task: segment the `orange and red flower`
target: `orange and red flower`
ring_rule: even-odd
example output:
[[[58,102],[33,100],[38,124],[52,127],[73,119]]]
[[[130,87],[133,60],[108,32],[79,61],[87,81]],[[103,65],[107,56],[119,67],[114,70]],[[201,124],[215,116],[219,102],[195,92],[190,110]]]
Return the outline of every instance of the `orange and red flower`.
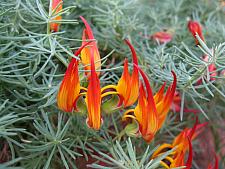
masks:
[[[135,103],[138,97],[139,93],[139,79],[138,68],[135,66],[134,65],[138,65],[138,61],[136,53],[134,48],[128,40],[125,40],[126,43],[129,47],[132,53],[133,64],[133,70],[131,76],[128,70],[128,61],[129,60],[125,59],[124,64],[124,68],[123,73],[116,87],[116,89],[123,99],[123,106],[126,107],[130,106]]]
[[[80,86],[78,70],[78,60],[74,58],[72,58],[72,59],[65,74],[64,78],[61,84],[57,98],[58,107],[62,110],[66,112],[72,112],[74,108],[74,104],[79,95],[80,91]]]
[[[73,57],[71,61],[69,64],[64,77],[60,86],[59,93],[58,91],[57,101],[58,107],[62,110],[66,112],[72,112],[76,106],[76,102],[80,95],[80,91],[82,88],[80,85],[78,70],[78,60],[74,58]],[[75,56],[78,56],[84,47],[88,45],[91,42],[88,42],[82,46],[76,51]]]
[[[57,14],[62,11],[63,1],[61,0],[52,0],[51,9],[53,16],[56,16],[51,19],[53,20],[50,24],[50,30],[54,32],[58,32],[59,28],[59,25],[61,24],[57,23],[58,22],[61,20],[62,20],[62,16]],[[55,20],[56,22],[54,22]]]
[[[65,74],[64,78],[60,87],[57,99],[58,107],[62,110],[68,112],[72,112],[73,110],[78,111],[77,102],[82,94],[85,99],[85,105],[87,109],[88,116],[87,121],[87,125],[91,128],[96,129],[94,130],[99,130],[102,122],[101,113],[102,100],[109,95],[114,95],[118,96],[118,100],[113,98],[111,103],[109,106],[116,104],[117,107],[120,107],[124,102],[124,107],[133,104],[137,100],[139,84],[138,70],[135,66],[131,75],[129,74],[128,69],[128,64],[126,59],[125,64],[125,68],[124,73],[119,81],[117,86],[111,85],[106,86],[101,89],[100,85],[100,81],[97,74],[95,64],[95,48],[90,47],[89,55],[90,59],[90,67],[91,71],[88,77],[87,75],[88,81],[88,88],[81,87],[80,84],[78,70],[78,61],[74,57],[71,61]],[[137,57],[133,47],[127,39],[126,42],[130,48],[133,56],[134,65],[138,65]],[[77,57],[81,52],[81,56],[83,50],[87,50],[87,46],[94,43],[90,41],[82,45],[75,54]],[[128,82],[126,78],[129,78]],[[106,107],[106,111],[109,111]],[[123,91],[124,88],[126,92]]]
[[[196,21],[194,21],[190,20],[188,23],[188,28],[189,30],[192,34],[195,40],[196,45],[199,45],[199,42],[197,38],[196,39],[196,34],[198,34],[202,41],[204,41],[204,37],[202,31],[201,25]]]
[[[123,120],[132,119],[136,121],[138,123],[139,131],[144,140],[149,144],[154,137],[156,133],[162,126],[166,118],[172,102],[176,87],[176,76],[174,72],[172,72],[174,79],[173,83],[172,85],[168,87],[166,94],[164,96],[164,90],[166,83],[162,86],[160,90],[156,93],[154,97],[153,96],[150,84],[146,75],[140,68],[138,68],[143,78],[144,82],[147,92],[145,92],[143,84],[141,83],[140,87],[140,91],[137,106],[133,109],[129,110],[124,113]]]
[[[182,131],[178,136],[176,136],[172,143],[173,144],[166,144],[168,143],[163,144],[153,153],[152,158],[153,159],[159,156],[164,154],[167,151],[172,149],[176,149],[166,157],[159,163],[163,166],[168,169],[170,168],[174,168],[184,166],[186,166],[186,169],[190,169],[192,164],[192,145],[191,141],[197,137],[200,133],[202,130],[202,129],[206,124],[207,123],[199,124],[198,125],[198,120],[196,117],[196,122],[193,128],[187,128]],[[185,158],[185,155],[188,150],[189,150],[189,155],[186,163],[184,162]]]
[[[139,90],[139,80],[138,69],[134,66],[132,74],[130,76],[128,69],[128,62],[125,58],[124,67],[124,72],[117,85],[109,85],[102,88],[102,90],[100,86],[99,74],[95,71],[101,69],[101,65],[99,52],[97,47],[97,43],[95,40],[90,26],[84,18],[80,16],[81,19],[84,23],[86,28],[84,29],[82,39],[83,40],[81,48],[75,53],[75,56],[81,55],[81,61],[85,67],[84,69],[91,72],[86,72],[88,80],[88,89],[80,86],[78,71],[78,61],[73,58],[70,63],[66,72],[59,91],[57,99],[58,107],[62,110],[67,112],[78,111],[77,103],[80,99],[79,98],[82,94],[85,101],[85,110],[88,114],[87,123],[88,126],[96,130],[100,129],[102,121],[101,116],[101,107],[103,101],[103,105],[103,110],[110,112],[112,108],[108,109],[109,106],[115,106],[115,110],[116,109],[122,106],[122,102],[124,107],[130,106],[137,101]],[[137,65],[138,65],[138,62],[135,50],[128,40],[125,40],[130,49],[132,53],[133,59],[133,65]],[[108,95],[112,95],[112,99],[108,100]],[[106,102],[108,104],[104,104]]]
[[[110,85],[106,86],[101,90],[103,91],[107,91],[107,90],[116,92],[116,94],[118,94],[120,98],[120,103],[124,105],[123,106],[124,108],[132,105],[136,102],[139,94],[139,79],[138,68],[134,65],[138,65],[138,61],[136,53],[134,48],[128,40],[126,39],[125,41],[127,45],[128,45],[130,49],[132,54],[133,64],[133,69],[132,74],[129,73],[128,66],[128,61],[126,58],[124,61],[124,68],[123,73],[120,79],[119,80],[117,85]]]
[[[101,64],[100,55],[98,50],[97,43],[95,39],[91,28],[87,21],[81,16],[80,17],[81,19],[85,25],[86,28],[83,30],[82,41],[82,45],[86,43],[87,41],[91,41],[90,45],[84,48],[81,53],[81,61],[84,66],[85,70],[89,71],[91,70],[91,66],[90,65],[91,61],[90,59],[93,52],[94,57],[95,69],[97,70],[101,70]],[[97,72],[97,76],[98,75],[101,73]],[[86,75],[88,75],[88,72],[86,72]]]
[[[96,71],[96,58],[98,51],[96,42],[92,41],[84,42],[82,46],[75,54],[77,57],[81,52],[81,58],[82,62],[86,62],[89,66],[90,72],[87,77],[88,79],[88,88],[81,87],[80,84],[78,70],[78,62],[74,57],[71,61],[66,72],[59,91],[57,99],[58,107],[62,110],[67,112],[78,111],[77,106],[77,102],[80,96],[84,94],[85,101],[85,105],[87,109],[88,116],[87,121],[87,125],[91,128],[96,130],[100,129],[102,121],[101,116],[101,112],[102,100],[109,95],[117,95],[119,99],[113,99],[111,104],[118,104],[115,106],[120,107],[124,102],[124,107],[132,105],[136,101],[138,96],[139,80],[138,69],[135,67],[133,67],[133,71],[131,75],[129,74],[128,69],[128,63],[126,59],[125,61],[124,72],[117,86],[111,85],[106,86],[101,89],[100,85],[100,81],[98,77],[98,73]],[[128,40],[125,40],[131,50],[133,58],[133,64],[138,65],[136,53],[133,47]],[[86,26],[85,32],[87,32],[89,38],[94,38],[90,27],[84,18],[81,17]],[[101,67],[101,65],[98,66]]]
[[[78,71],[78,60],[74,58],[73,57],[67,69],[63,80],[61,84],[57,98],[58,107],[62,110],[66,112],[71,112],[75,109],[76,111],[80,111],[77,108],[77,102],[79,98],[81,95],[85,95],[85,100],[87,108],[88,115],[87,122],[88,126],[96,130],[99,130],[101,125],[101,113],[100,109],[101,105],[101,94],[100,81],[97,75],[94,64],[94,59],[93,52],[90,53],[92,53],[91,58],[91,73],[88,79],[89,84],[87,89],[83,87],[80,86],[79,76]],[[87,42],[87,43],[80,47],[76,53],[75,52],[75,56],[78,56],[85,47],[91,43],[92,42]]]
[[[101,94],[100,81],[98,77],[95,69],[93,51],[91,51],[91,73],[88,79],[89,84],[87,89],[83,87],[80,86],[79,76],[78,71],[78,60],[74,58],[73,57],[68,67],[63,80],[61,84],[57,98],[58,107],[62,110],[66,112],[71,112],[75,109],[77,112],[77,102],[79,98],[81,95],[85,95],[85,99],[88,115],[87,121],[87,125],[91,128],[96,129],[94,130],[99,130],[101,125],[101,110],[100,112],[101,104]],[[75,52],[75,56],[78,56],[85,47],[91,43],[92,42],[87,42],[87,43],[80,47],[76,53]]]

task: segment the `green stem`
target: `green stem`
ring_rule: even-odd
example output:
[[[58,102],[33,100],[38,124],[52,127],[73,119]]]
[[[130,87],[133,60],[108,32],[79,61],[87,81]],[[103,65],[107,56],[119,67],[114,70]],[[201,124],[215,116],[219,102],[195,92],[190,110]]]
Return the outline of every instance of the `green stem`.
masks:
[[[47,34],[49,35],[51,33],[50,30],[50,23],[48,21],[47,26]]]
[[[121,139],[126,133],[126,132],[124,128],[113,140],[113,142],[118,139],[119,143]]]

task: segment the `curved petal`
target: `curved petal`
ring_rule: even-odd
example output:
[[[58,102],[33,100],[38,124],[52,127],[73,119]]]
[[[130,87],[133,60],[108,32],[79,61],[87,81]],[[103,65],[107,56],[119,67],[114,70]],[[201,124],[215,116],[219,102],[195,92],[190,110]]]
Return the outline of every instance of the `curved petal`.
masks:
[[[196,115],[196,120],[194,125],[191,129],[187,131],[187,134],[190,139],[192,139],[195,133],[198,123],[198,118]]]
[[[161,101],[163,100],[164,95],[164,91],[166,84],[165,82],[160,89],[154,96],[155,103],[157,104]]]
[[[152,158],[155,158],[164,153],[167,151],[171,150],[173,147],[171,144],[163,143],[165,144],[160,145],[158,149],[152,154]]]
[[[119,94],[123,97],[124,103],[126,99],[127,100],[128,100],[129,94],[127,94],[131,92],[129,92],[130,90],[130,86],[127,84],[129,83],[131,79],[128,69],[128,61],[126,57],[124,61],[124,66],[123,73],[121,77],[118,82],[117,87],[116,89]]]
[[[125,121],[129,119],[130,118],[136,120],[137,120],[135,115],[134,114],[134,109],[130,109],[128,110],[124,113],[122,117],[122,121]]]
[[[192,147],[191,138],[187,137],[188,141],[189,148],[189,152],[188,159],[185,165],[186,165],[186,169],[190,169],[192,165],[193,153]]]
[[[135,65],[138,69],[142,76],[146,87],[148,98],[147,96],[148,107],[151,107],[155,113],[156,112],[157,112],[156,106],[153,96],[151,87],[146,74],[144,73],[142,69]]]
[[[129,109],[131,110],[128,110],[123,114],[122,121],[125,122],[126,126],[124,129],[125,133],[129,136],[134,137],[138,137],[140,135],[139,128],[140,126],[135,115],[134,114],[134,109]]]
[[[91,28],[87,21],[81,16],[80,17],[81,19],[85,25],[86,29],[83,30],[82,41],[82,45],[88,41],[91,41],[90,46],[86,47],[81,53],[81,59],[82,63],[85,67],[85,70],[89,71],[91,70],[91,66],[90,65],[91,61],[90,59],[93,52],[94,60],[95,70],[101,70],[101,64],[100,55],[98,50],[97,43],[95,39]],[[86,75],[90,74],[88,73],[90,72],[86,72]],[[101,74],[99,73],[101,72],[97,72],[97,75]]]
[[[131,80],[130,84],[127,84],[130,86],[129,95],[129,99],[126,99],[128,100],[124,102],[125,107],[129,106],[135,103],[138,98],[139,92],[139,77],[138,68],[133,65],[137,65],[138,67],[138,62],[137,55],[134,48],[131,44],[126,38],[125,40],[126,44],[128,45],[132,53],[133,67],[132,75],[131,76]]]
[[[87,105],[88,113],[87,123],[89,127],[95,129],[95,130],[99,130],[101,125],[101,109],[100,111],[101,103],[101,94],[100,81],[96,73],[95,68],[94,62],[93,49],[91,51],[91,73],[88,79],[89,83],[87,92],[86,97],[86,101]]]
[[[145,73],[138,67],[139,70],[142,76],[146,87],[147,93],[147,97],[146,99],[143,99],[145,96],[144,88],[142,84],[141,83],[139,101],[138,105],[140,104],[139,108],[137,105],[137,107],[141,110],[137,110],[142,113],[142,115],[140,125],[140,133],[141,131],[143,138],[147,141],[145,142],[150,143],[156,133],[159,129],[159,121],[157,112],[156,107],[152,93],[151,87],[147,77]],[[145,101],[143,100],[146,100],[146,104],[145,105]],[[136,114],[139,112],[135,113]]]
[[[167,169],[169,169],[171,164],[175,162],[174,161],[173,158],[172,158],[168,156],[166,157],[161,161],[160,162],[161,165]]]
[[[88,39],[90,39],[94,40],[95,39],[91,28],[90,26],[84,17],[80,16],[81,19],[85,25],[87,32]]]
[[[162,126],[165,120],[170,109],[171,105],[173,101],[174,95],[176,90],[176,86],[177,80],[176,75],[172,70],[173,77],[174,79],[172,85],[168,87],[166,94],[162,100],[162,102],[160,105],[160,101],[157,105],[157,111],[159,114],[160,123],[159,124],[160,128]]]
[[[184,162],[185,155],[182,151],[181,153],[177,154],[173,161],[173,162],[170,166],[170,168],[174,168],[181,167],[185,165]]]
[[[133,63],[133,70],[131,75],[129,74],[128,67],[128,61],[129,60],[125,59],[124,64],[124,70],[122,75],[118,83],[117,88],[118,93],[123,96],[124,102],[124,107],[126,107],[130,106],[135,103],[138,98],[139,92],[139,79],[138,68],[134,66],[134,65],[138,65],[138,61],[136,53],[134,48],[128,40],[125,40],[126,43],[129,47],[131,51],[132,55]]]
[[[135,108],[134,112],[135,116],[142,127],[141,128],[143,129],[147,127],[146,125],[147,121],[146,117],[147,115],[146,109],[147,105],[147,99],[144,88],[143,84],[141,82],[140,89],[139,88],[140,92],[138,93],[140,93],[137,106]],[[144,122],[143,123],[144,119],[146,121],[145,124],[143,124]]]
[[[219,160],[217,155],[216,154],[215,152],[214,154],[215,162],[214,169],[219,169]],[[211,168],[213,169],[213,167]],[[208,167],[208,169],[209,169],[209,168]]]
[[[79,95],[80,91],[80,86],[78,70],[78,60],[77,60],[74,58],[73,57],[67,69],[64,77],[62,82],[58,93],[57,100],[58,107],[62,110],[66,112],[72,112],[74,107],[75,102],[77,99]]]
[[[123,102],[123,98],[117,91],[117,86],[113,85],[108,85],[104,87],[101,90],[101,97],[103,101],[104,102],[104,99],[109,96],[112,96],[111,101],[109,102],[113,101],[112,105],[110,102],[111,105],[113,109],[115,109],[120,108]],[[117,100],[115,96],[115,94],[117,96]],[[104,106],[104,103],[103,104],[102,106]]]
[[[80,95],[80,90],[86,89],[80,86],[79,76],[78,71],[78,67],[79,61],[74,58],[72,58],[71,62],[70,62],[66,71],[63,79],[58,93],[57,100],[58,107],[62,110],[66,112],[72,112],[74,108],[75,109],[77,108],[76,106],[76,102],[78,99]],[[74,54],[76,56],[78,56],[84,47],[88,45],[91,42],[87,42],[87,43],[81,46]]]

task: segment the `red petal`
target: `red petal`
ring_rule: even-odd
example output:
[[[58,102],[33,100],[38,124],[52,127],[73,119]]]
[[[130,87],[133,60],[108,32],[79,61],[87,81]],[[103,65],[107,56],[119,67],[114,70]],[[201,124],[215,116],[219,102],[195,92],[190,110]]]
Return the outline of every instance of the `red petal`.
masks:
[[[186,169],[190,169],[192,165],[193,154],[192,145],[190,138],[187,136],[189,147],[189,152],[188,159],[185,165],[186,165]]]
[[[208,124],[207,122],[200,124],[198,124],[198,118],[196,115],[196,121],[194,125],[191,129],[188,129],[187,134],[188,137],[192,140],[198,135],[200,134],[202,130],[201,129]]]
[[[197,46],[199,44],[198,39],[196,37],[196,32],[202,40],[203,41],[204,41],[204,37],[203,37],[201,25],[197,22],[195,21],[191,21],[191,19],[188,23],[188,28],[189,30],[192,34],[195,40]]]
[[[90,41],[86,43],[81,46],[74,54],[76,56],[78,56],[81,52],[83,48],[84,48],[91,43],[93,42]]]
[[[132,58],[133,56],[132,60],[133,58],[133,63],[137,65],[138,65],[138,61],[136,53],[134,48],[131,44],[128,39],[125,39],[126,44],[128,45],[132,53]]]
[[[154,97],[155,102],[156,104],[163,99],[164,90],[166,85],[165,81],[164,83],[160,89]]]
[[[217,157],[216,153],[214,153],[215,163],[214,169],[219,169],[219,164],[218,155]]]
[[[196,128],[198,124],[198,117],[196,115],[196,120],[194,125],[191,130],[188,134],[188,136],[191,140],[195,132]]]
[[[171,71],[174,78],[172,85],[168,87],[164,100],[164,108],[162,112],[168,112],[169,109],[173,101],[174,96],[176,89],[177,79],[176,75],[174,71]]]
[[[58,107],[64,111],[68,112],[72,112],[77,99],[79,97],[80,87],[78,71],[78,60],[74,58],[72,58],[71,62],[70,62],[66,71],[63,79],[58,93],[57,100]]]
[[[80,17],[81,19],[85,25],[87,31],[88,39],[94,39],[94,38],[91,27],[90,26],[86,20],[86,19],[81,16]]]
[[[130,76],[131,78],[129,79],[131,80],[127,81],[125,85],[126,85],[127,91],[124,96],[124,107],[130,106],[135,103],[138,98],[139,92],[139,76],[137,67],[134,66],[135,64],[138,65],[138,61],[136,53],[134,48],[128,40],[126,39],[125,41],[126,43],[129,47],[132,53],[133,65],[133,70],[131,77],[129,71],[127,76]]]
[[[88,113],[88,117],[87,122],[88,126],[96,130],[99,130],[101,126],[102,121],[101,116],[101,112],[100,108],[101,104],[101,94],[100,81],[96,72],[95,68],[94,59],[93,48],[91,48],[91,74],[89,77],[89,83],[87,93],[87,101]]]
[[[151,87],[146,74],[143,72],[143,70],[136,65],[135,65],[138,69],[142,76],[147,90],[148,95],[148,99],[147,99],[149,106],[149,107],[153,108],[154,112],[157,112],[156,106],[154,100]]]

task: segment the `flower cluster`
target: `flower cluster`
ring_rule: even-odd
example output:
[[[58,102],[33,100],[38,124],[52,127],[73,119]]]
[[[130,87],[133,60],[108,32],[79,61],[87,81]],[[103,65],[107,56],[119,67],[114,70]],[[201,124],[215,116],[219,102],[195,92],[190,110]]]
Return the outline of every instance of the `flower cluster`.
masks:
[[[192,165],[193,150],[192,149],[192,140],[198,136],[202,130],[206,123],[200,124],[198,124],[198,119],[196,116],[196,122],[193,128],[185,128],[180,134],[176,136],[171,144],[165,143],[160,146],[153,154],[151,158],[152,159],[154,159],[164,154],[169,150],[174,149],[176,149],[167,156],[160,162],[161,166],[168,169],[170,168],[174,168],[182,166],[186,166],[186,169],[190,169]],[[195,41],[196,46],[197,45],[201,45],[197,37],[196,38],[197,34],[201,40],[201,41],[205,42],[205,39],[202,32],[202,28],[200,24],[196,21],[190,20],[187,25],[188,29],[192,35]],[[216,80],[217,72],[216,67],[214,63],[208,64],[210,61],[209,56],[205,55],[202,57],[202,61],[206,63],[207,65],[207,69],[209,73],[209,75],[206,80],[209,81],[214,81]],[[157,41],[161,43],[167,43],[171,41],[173,36],[169,36],[170,34],[166,32],[155,32],[151,37],[152,39]],[[180,95],[178,91],[175,91],[175,94],[170,108],[175,112],[179,112],[181,108],[181,106],[180,108],[181,100]],[[208,169],[214,169],[212,168],[218,169],[218,158],[216,154],[215,155],[215,163],[214,165],[210,163],[208,166]],[[198,110],[185,108],[183,111],[186,112],[198,113],[200,111]],[[196,85],[201,85],[203,80],[203,77],[197,81]],[[189,153],[188,158],[186,162],[184,162],[185,158],[185,156],[188,151]],[[128,115],[126,116],[130,117],[132,116]]]
[[[192,160],[192,147],[191,140],[192,140],[201,132],[202,126],[203,128],[206,124],[207,123],[199,124],[198,125],[198,120],[196,117],[196,122],[193,128],[185,128],[179,135],[175,137],[172,143],[172,144],[165,143],[163,144],[153,153],[152,158],[156,158],[156,157],[165,153],[165,151],[172,150],[170,149],[175,149],[175,150],[161,161],[161,165],[165,167],[166,168],[173,168],[182,166],[186,166],[187,169],[189,169],[191,168]],[[189,150],[189,153],[188,158],[186,164],[184,161],[185,157],[185,153]]]
[[[101,57],[91,28],[87,21],[81,16],[80,17],[85,26],[82,36],[82,42],[81,46],[74,54],[75,57],[71,59],[60,87],[57,98],[57,103],[60,110],[67,112],[80,112],[87,115],[86,122],[87,126],[98,131],[103,123],[102,113],[109,113],[121,109],[125,110],[121,120],[127,124],[124,130],[129,136],[141,136],[148,144],[152,141],[157,133],[163,125],[170,109],[176,111],[180,111],[180,99],[179,92],[176,91],[177,79],[175,72],[172,71],[173,81],[164,94],[166,83],[164,83],[157,93],[154,96],[148,78],[144,71],[139,67],[137,55],[135,50],[131,43],[126,38],[125,42],[128,46],[132,54],[132,71],[130,74],[128,67],[128,61],[127,57],[124,61],[123,73],[115,86],[115,84],[113,84],[102,87],[99,79],[101,68]],[[201,131],[206,124],[198,124],[198,120],[196,117],[196,122],[193,128],[186,128],[176,137],[171,144],[165,143],[160,146],[153,154],[151,158],[152,160],[163,154],[169,150],[174,149],[174,151],[164,158],[160,163],[162,167],[169,168],[184,166],[188,169],[190,169],[192,164],[192,141]],[[201,45],[196,37],[197,33],[203,42],[204,40],[200,23],[193,21],[189,21],[188,28],[195,40],[196,45]],[[157,32],[150,37],[160,43],[169,43],[172,39],[172,35],[170,32]],[[52,9],[56,14],[54,20],[57,21],[61,20],[61,16],[57,15],[62,8],[62,1],[58,0],[59,1],[53,1]],[[85,71],[85,76],[88,83],[87,87],[83,86],[82,85],[79,78],[79,64],[82,63]],[[50,24],[50,30],[54,32],[58,31],[59,25],[56,21]],[[212,64],[208,66],[210,72],[216,71],[216,67]],[[185,164],[185,158],[186,152],[189,152],[188,158]],[[187,112],[199,112],[196,110],[186,109]],[[208,63],[208,56],[204,56],[203,60]],[[218,160],[215,155],[216,162],[215,167],[218,166]],[[210,77],[210,80],[215,80],[215,77]],[[211,163],[208,168],[213,168]],[[203,83],[199,79],[198,84]],[[210,74],[216,76],[216,73]],[[80,60],[75,58],[80,57]]]
[[[102,121],[101,112],[101,108],[104,103],[104,98],[110,95],[115,95],[117,98],[117,107],[126,107],[132,105],[137,100],[138,96],[139,80],[138,71],[137,67],[134,66],[132,74],[130,76],[128,69],[128,61],[129,60],[125,59],[124,64],[124,71],[117,85],[111,85],[105,86],[101,88],[99,78],[100,74],[101,64],[100,55],[97,47],[97,43],[95,40],[90,26],[82,16],[80,17],[84,23],[86,28],[83,30],[82,43],[81,47],[74,53],[75,57],[80,55],[81,59],[81,62],[84,66],[85,72],[88,82],[88,87],[86,88],[81,86],[80,83],[78,69],[79,61],[73,57],[68,67],[63,80],[60,87],[57,99],[58,107],[62,110],[66,112],[73,112],[71,111],[81,112],[84,105],[81,105],[81,103],[85,103],[86,110],[88,114],[87,125],[91,128],[98,130],[100,129]],[[133,64],[138,66],[138,62],[135,50],[128,40],[124,40],[131,50],[133,57]]]
[[[96,130],[99,130],[103,122],[102,116],[102,112],[117,110],[118,108],[123,109],[133,106],[137,101],[137,104],[135,108],[126,111],[123,116],[123,120],[127,122],[127,126],[132,125],[133,123],[137,124],[135,135],[141,135],[149,144],[157,132],[162,126],[168,114],[174,95],[176,87],[176,76],[174,72],[172,72],[174,79],[172,85],[168,87],[167,92],[164,94],[166,83],[164,83],[160,90],[153,96],[152,90],[146,74],[143,71],[138,65],[138,61],[136,52],[134,48],[128,40],[124,40],[131,50],[133,62],[133,69],[131,74],[128,69],[128,59],[124,59],[124,66],[123,73],[117,84],[118,85],[109,85],[101,87],[100,80],[99,80],[101,65],[100,55],[98,49],[93,33],[90,26],[85,19],[81,15],[81,19],[85,25],[85,29],[83,31],[82,42],[81,46],[74,54],[77,58],[80,54],[80,62],[84,65],[85,73],[88,83],[88,87],[81,86],[78,69],[79,61],[73,57],[67,69],[59,90],[57,99],[58,107],[65,112],[87,112],[87,117],[86,122],[89,127]],[[141,82],[139,78],[139,72],[141,75],[144,82]],[[111,96],[111,99],[104,99],[108,96]],[[132,132],[127,129],[127,133]]]

